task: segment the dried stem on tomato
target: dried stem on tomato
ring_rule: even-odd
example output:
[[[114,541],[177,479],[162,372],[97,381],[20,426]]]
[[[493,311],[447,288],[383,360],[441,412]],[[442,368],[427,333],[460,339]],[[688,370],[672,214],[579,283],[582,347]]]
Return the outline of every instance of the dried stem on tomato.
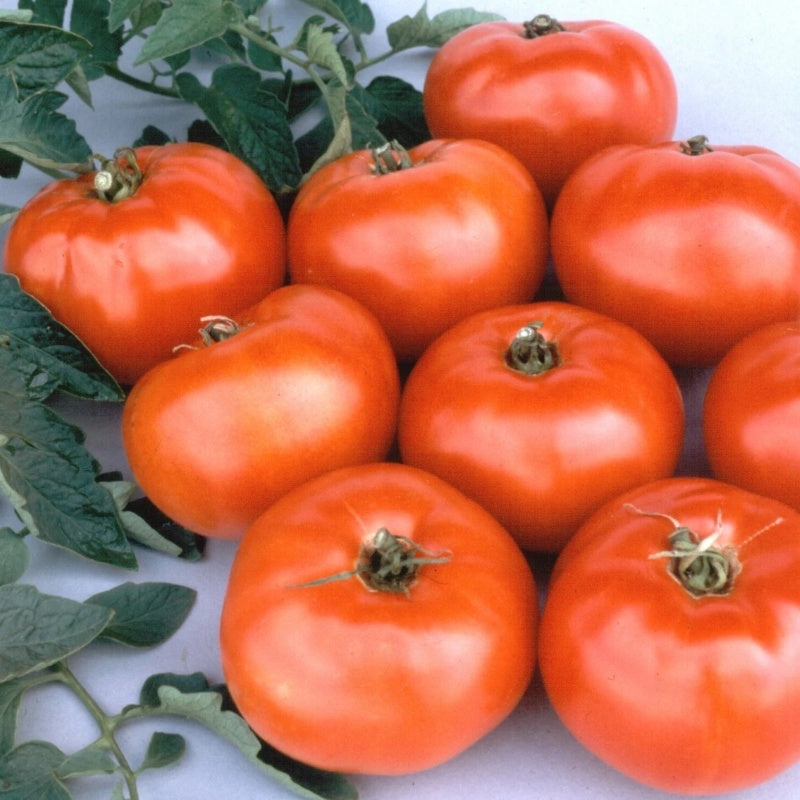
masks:
[[[681,152],[687,155],[694,156],[700,155],[714,151],[708,143],[708,138],[703,135],[696,135],[688,139],[680,144]]]
[[[656,512],[646,512],[629,505],[629,509],[641,515],[665,520],[672,524],[674,529],[668,538],[670,549],[651,554],[650,559],[669,558],[668,572],[692,597],[699,598],[709,596],[729,594],[742,568],[735,545],[727,545],[719,548],[716,543],[722,531],[722,516],[718,516],[715,531],[703,538],[668,514]]]
[[[355,568],[294,586],[289,588],[306,588],[357,577],[370,592],[402,593],[410,597],[410,590],[416,582],[420,568],[425,565],[446,563],[451,560],[451,556],[442,552],[434,553],[417,544],[407,537],[394,535],[386,528],[382,527],[367,541],[362,545]]]
[[[414,167],[414,165],[407,150],[401,145],[397,141],[393,140],[371,150],[371,155],[373,159],[373,172],[377,175],[384,175],[389,174]]]
[[[529,21],[523,22],[525,38],[532,39],[551,34],[565,31],[565,27],[552,17],[546,14],[539,14]]]
[[[559,365],[559,356],[557,347],[555,342],[549,341],[543,336],[540,330],[543,324],[540,320],[529,324],[518,330],[514,338],[509,345],[505,355],[505,359],[508,366],[517,371],[530,375],[538,375]]]
[[[132,148],[119,148],[111,159],[97,155],[93,157],[100,162],[101,166],[94,178],[94,188],[99,198],[111,203],[118,202],[133,195],[141,183],[143,176]]]

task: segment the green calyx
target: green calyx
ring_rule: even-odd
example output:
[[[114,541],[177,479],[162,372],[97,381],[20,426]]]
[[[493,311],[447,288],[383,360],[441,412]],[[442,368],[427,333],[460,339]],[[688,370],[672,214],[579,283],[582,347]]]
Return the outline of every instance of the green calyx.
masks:
[[[416,582],[420,568],[425,565],[446,563],[451,560],[451,556],[443,553],[434,553],[418,545],[406,537],[394,535],[387,528],[381,527],[373,537],[362,545],[355,568],[289,588],[306,588],[357,577],[368,591],[410,595],[410,590]]]
[[[734,546],[717,547],[715,543],[719,534],[715,533],[703,539],[686,527],[680,526],[675,529],[668,538],[672,549],[654,554],[650,558],[670,558],[669,573],[693,597],[729,594],[736,578],[741,571],[741,565]]]
[[[681,153],[691,156],[697,156],[712,152],[714,151],[708,143],[708,138],[703,135],[697,135],[690,138],[680,144]]]
[[[412,168],[414,164],[407,150],[401,145],[397,141],[393,140],[371,150],[371,154],[373,161],[373,172],[377,175],[385,175]]]
[[[100,162],[101,166],[94,176],[94,189],[99,198],[111,203],[115,203],[134,195],[142,181],[143,175],[137,161],[134,150],[130,148],[120,148],[115,152],[114,157],[110,159],[99,156],[93,157]]]
[[[565,29],[559,22],[552,17],[546,14],[539,14],[532,19],[523,23],[525,38],[533,39],[559,32],[563,32]]]
[[[505,355],[506,364],[516,371],[529,375],[538,375],[556,367],[559,363],[558,349],[555,342],[547,340],[540,331],[543,322],[535,321],[519,329],[510,343]]]

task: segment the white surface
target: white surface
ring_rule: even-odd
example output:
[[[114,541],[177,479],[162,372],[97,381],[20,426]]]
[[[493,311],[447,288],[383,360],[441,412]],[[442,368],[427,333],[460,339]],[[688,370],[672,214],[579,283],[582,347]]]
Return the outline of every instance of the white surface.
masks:
[[[563,2],[539,9],[526,2],[429,0],[429,13],[470,5],[520,21],[543,11],[562,19],[607,18],[629,26],[649,37],[669,61],[678,85],[680,108],[676,139],[702,133],[719,144],[756,144],[768,147],[799,163],[800,67],[796,54],[796,31],[800,29],[800,5],[790,2],[753,3],[712,0],[658,4],[620,0]],[[652,800],[667,796],[629,781],[593,758],[560,725],[536,682],[515,713],[493,733],[460,757],[429,772],[398,778],[355,777],[362,798],[373,800],[429,800],[454,797],[512,800],[535,797],[577,800],[609,795],[622,800]],[[202,564],[184,564],[139,550],[140,570],[134,575],[81,562],[55,549],[31,542],[32,564],[23,580],[38,584],[42,590],[81,599],[125,580],[168,580],[199,588],[198,601],[185,625],[170,641],[153,651],[137,652],[97,646],[72,658],[73,668],[110,712],[136,700],[141,682],[153,672],[205,672],[213,682],[221,678],[215,630],[228,568],[236,545],[210,541]],[[271,800],[293,796],[266,780],[231,747],[195,725],[171,720],[159,722],[159,729],[186,732],[189,750],[177,765],[145,774],[140,780],[142,800],[249,800],[256,797]],[[137,136],[145,123],[154,123],[178,139],[185,136],[187,124],[198,116],[194,109],[162,101],[108,82],[93,84],[96,111],[91,112],[72,99],[66,109],[79,116],[79,127],[96,151],[107,152]],[[95,738],[93,725],[56,689],[31,694],[19,715],[23,738],[48,738],[70,751]],[[106,469],[127,469],[118,434],[118,407],[59,401],[59,409],[87,430],[89,447]],[[708,374],[681,373],[689,414],[687,445],[680,471],[695,474],[703,469],[698,441],[697,410]],[[764,785],[732,796],[740,800],[779,800],[800,795],[800,765]],[[27,168],[20,180],[0,182],[1,202],[21,205],[47,178]],[[429,53],[417,52],[383,64],[378,73],[400,73],[420,87]],[[380,32],[388,22],[417,9],[422,0],[376,0],[372,4]],[[141,756],[154,726],[144,721],[126,728],[122,739],[134,764]],[[311,11],[299,3],[284,0],[270,3],[275,20],[288,21]],[[93,778],[80,784],[75,793],[84,800],[109,797],[111,784]],[[7,501],[0,498],[0,525],[17,525]],[[0,0],[0,8],[14,8],[16,3]],[[380,51],[377,34],[370,47]]]

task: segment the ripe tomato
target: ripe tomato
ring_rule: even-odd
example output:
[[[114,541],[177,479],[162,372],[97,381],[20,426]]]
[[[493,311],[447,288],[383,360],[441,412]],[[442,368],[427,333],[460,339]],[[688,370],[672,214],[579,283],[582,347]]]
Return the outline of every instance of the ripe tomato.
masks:
[[[99,172],[49,183],[25,205],[10,228],[5,249],[5,269],[19,277],[22,287],[48,307],[53,315],[82,339],[108,371],[123,384],[131,384],[154,364],[169,357],[173,348],[195,336],[200,316],[211,314],[230,315],[253,304],[285,281],[285,229],[276,202],[255,173],[233,155],[204,144],[180,143],[125,150]],[[117,199],[108,200],[95,189],[95,180],[109,179],[115,171],[118,177],[109,192],[121,192]]]
[[[473,141],[430,141],[408,151],[390,149],[355,152],[319,170],[301,189],[291,210],[288,226],[289,273],[294,282],[326,284],[350,294],[372,310],[382,323],[400,361],[413,361],[436,336],[470,313],[502,304],[531,301],[544,276],[548,247],[548,221],[541,195],[528,174],[515,158],[488,143]]]
[[[439,478],[395,462],[335,470],[292,491],[272,506],[246,531],[235,557],[223,606],[220,636],[223,671],[233,699],[254,730],[284,753],[314,766],[349,773],[402,774],[434,766],[462,752],[505,718],[523,695],[534,669],[537,620],[537,590],[526,560],[508,533],[485,511]]]
[[[385,458],[393,442],[399,398],[399,374],[388,340],[374,317],[356,301],[329,288],[289,286],[274,291],[254,308],[217,327],[226,338],[184,353],[153,368],[134,386],[124,406],[122,424],[123,443],[134,478],[156,506],[177,522],[202,535],[236,538],[271,503],[294,486],[333,468]]]
[[[703,408],[703,435],[707,457],[713,473],[718,478],[758,493],[776,498],[800,510],[800,321],[768,325],[748,335],[725,355],[713,373],[705,397]]]
[[[423,93],[424,113],[434,137],[473,137],[495,142],[518,157],[529,169],[550,207],[566,178],[585,159],[602,148],[621,143],[652,143],[672,137],[677,117],[677,95],[671,69],[652,43],[641,35],[616,23],[595,20],[560,23],[543,14],[524,24],[504,21],[480,23],[456,35],[437,51],[427,72]]]
[[[673,478],[636,488],[602,507],[583,525],[557,559],[541,621],[538,655],[545,688],[558,715],[578,741],[607,763],[636,780],[668,792],[703,795],[737,791],[766,780],[800,759],[800,683],[796,677],[800,649],[800,515],[786,505],[717,481],[698,478]]]
[[[434,342],[410,372],[402,397],[397,435],[402,461],[435,473],[484,505],[528,550],[558,551],[578,526],[596,507],[625,489],[673,473],[682,447],[684,420],[681,392],[672,372],[650,344],[631,328],[595,312],[558,302],[542,302],[482,312],[457,325]]]
[[[567,181],[552,216],[551,245],[556,274],[568,300],[619,318],[644,334],[670,362],[697,366],[715,364],[731,346],[750,331],[774,321],[796,318],[800,310],[800,169],[774,152],[756,147],[710,147],[702,136],[683,142],[667,142],[648,147],[622,146],[604,151],[580,167]]]

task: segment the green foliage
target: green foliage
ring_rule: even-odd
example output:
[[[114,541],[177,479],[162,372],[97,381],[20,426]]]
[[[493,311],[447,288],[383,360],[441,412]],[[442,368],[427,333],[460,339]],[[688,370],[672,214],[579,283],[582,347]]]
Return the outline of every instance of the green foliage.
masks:
[[[389,75],[374,79],[366,88],[359,79],[360,73],[402,51],[414,48],[435,48],[466,27],[498,16],[467,8],[447,11],[430,17],[424,4],[417,13],[393,22],[386,29],[390,49],[374,55],[368,52],[367,38],[375,32],[375,17],[369,5],[359,0],[304,0],[313,12],[292,36],[269,17],[266,29],[258,16],[265,0],[174,0],[167,4],[154,0],[74,0],[68,26],[64,24],[64,0],[20,1],[20,11],[0,15],[0,175],[13,177],[23,160],[48,171],[85,169],[91,149],[73,121],[60,113],[66,86],[88,104],[92,104],[90,83],[102,76],[195,105],[216,134],[217,142],[251,165],[275,194],[291,194],[308,172],[351,150],[395,139],[408,148],[430,137],[422,112],[420,90]],[[310,133],[297,137],[292,126],[298,115],[313,111],[322,116]],[[134,67],[151,67],[152,80],[126,73],[121,64],[123,51],[133,55]],[[199,77],[197,56],[202,52],[206,75]],[[14,211],[0,206],[0,220]]]
[[[115,493],[98,480],[101,468],[85,447],[83,431],[62,419],[46,401],[59,390],[87,400],[117,402],[125,398],[122,390],[73,334],[57,322],[39,302],[22,291],[15,276],[0,273],[0,487],[29,532],[44,541],[97,561],[133,570],[137,564],[130,540],[177,555],[184,551],[127,508],[131,493]]]
[[[347,779],[294,762],[257,737],[236,710],[224,685],[211,685],[204,676],[158,673],[141,688],[138,702],[108,716],[72,672],[68,662],[75,653],[98,645],[155,648],[177,632],[194,605],[195,591],[172,583],[126,582],[81,601],[46,594],[22,582],[30,559],[26,538],[32,536],[90,560],[129,570],[137,569],[134,544],[193,561],[203,555],[202,540],[165,518],[144,498],[134,499],[135,486],[116,475],[105,475],[85,444],[83,431],[61,418],[49,400],[62,391],[88,402],[121,402],[125,394],[78,339],[21,289],[14,277],[0,273],[0,491],[16,511],[22,529],[0,528],[0,794],[7,799],[70,800],[72,778],[115,774],[114,800],[137,798],[136,778],[142,771],[162,768],[180,759],[187,745],[181,735],[154,729],[142,764],[131,766],[116,739],[116,729],[133,720],[179,716],[206,727],[244,754],[256,770],[302,797],[353,800],[357,794]],[[362,72],[409,48],[435,48],[468,25],[498,17],[465,8],[429,17],[426,7],[387,26],[388,51],[370,54],[367,40],[377,24],[371,7],[360,0],[303,0],[311,13],[296,32],[287,31],[263,10],[264,0],[21,0],[17,10],[0,10],[0,179],[16,179],[24,162],[57,177],[93,168],[93,148],[63,108],[70,92],[91,108],[93,81],[119,81],[127,91],[146,91],[197,107],[200,116],[186,136],[223,146],[251,165],[275,194],[291,197],[311,170],[349,151],[397,140],[407,148],[429,138],[419,89],[389,74],[362,81]],[[45,683],[58,683],[73,693],[98,724],[98,740],[69,754],[47,741],[17,742],[17,715],[25,692]],[[142,119],[138,142],[163,143],[168,136]],[[0,225],[14,217],[16,208],[0,203]],[[313,125],[295,125],[308,115],[315,115]]]
[[[69,599],[41,594],[34,586],[16,584],[0,585],[0,681],[7,681],[47,667],[81,649],[98,636],[113,617],[113,611],[104,607],[79,603]]]
[[[236,710],[224,685],[210,686],[202,673],[183,675],[165,673],[152,676],[142,687],[139,706],[127,707],[122,716],[137,717],[144,708],[151,712],[180,716],[198,722],[240,750],[254,766],[274,781],[302,797],[335,800],[354,800],[357,796],[352,786],[341,776],[301,764],[276,751],[256,736]]]

